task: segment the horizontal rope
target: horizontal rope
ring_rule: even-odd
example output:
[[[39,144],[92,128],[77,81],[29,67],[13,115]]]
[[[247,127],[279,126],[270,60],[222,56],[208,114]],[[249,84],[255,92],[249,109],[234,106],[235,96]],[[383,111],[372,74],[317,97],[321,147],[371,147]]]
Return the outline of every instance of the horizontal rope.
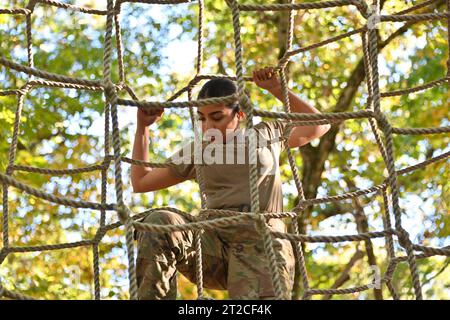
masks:
[[[420,245],[414,244],[416,245],[413,245],[414,250],[422,251],[425,253],[427,253],[435,255],[439,255],[450,256],[450,247],[438,248],[431,247]]]
[[[190,0],[118,0],[116,3],[115,8],[120,8],[121,4],[126,3],[136,3],[149,4],[153,4],[166,5],[166,4],[170,5],[188,3],[192,3],[196,1]]]
[[[333,294],[331,295],[340,294],[348,294],[360,292],[372,289],[375,288],[373,284],[369,285],[364,285],[350,288],[340,289],[308,289],[305,294],[312,295],[318,295]],[[379,282],[383,282],[382,280]]]
[[[399,12],[395,13],[396,15],[401,14],[405,14],[416,10],[427,6],[436,2],[440,0],[428,0],[423,2],[422,2],[406,9]]]
[[[101,81],[92,80],[88,80],[76,78],[72,78],[67,76],[51,73],[34,68],[27,67],[17,63],[15,63],[0,56],[0,64],[4,66],[15,70],[46,79],[55,81],[60,82],[73,83],[82,85],[93,86],[97,86],[101,85]]]
[[[333,0],[331,1],[319,1],[310,3],[282,4],[271,4],[267,5],[249,4],[243,4],[238,6],[240,11],[274,11],[297,10],[322,9],[348,5],[354,5],[355,1],[351,0]]]
[[[392,130],[393,133],[404,135],[419,135],[432,134],[436,134],[449,133],[450,131],[450,126],[445,126],[447,127],[429,128],[397,128],[393,127]]]
[[[32,88],[39,87],[51,87],[60,88],[73,89],[82,90],[99,91],[103,91],[103,87],[100,85],[82,85],[74,83],[68,83],[52,81],[41,80],[39,79],[35,79],[30,81],[29,81],[26,86],[28,86],[31,91]]]
[[[288,51],[278,64],[279,66],[284,65],[288,58],[297,54],[315,49],[320,47],[337,41],[365,31],[367,28],[365,27],[361,27],[363,28],[356,29],[337,36],[321,41],[317,43],[300,48],[295,50],[289,51]]]
[[[23,94],[22,90],[16,89],[14,90],[6,90],[0,91],[0,96],[16,95]]]
[[[437,254],[433,253],[428,252],[428,253],[415,254],[414,257],[414,258],[419,260],[422,259],[426,259],[436,255]],[[408,259],[408,257],[406,256],[400,256],[393,258],[391,261],[392,264],[397,264],[402,262],[406,262]]]
[[[82,7],[64,3],[58,2],[60,1],[50,0],[32,0],[36,3],[40,3],[49,5],[65,9],[72,11],[90,14],[97,15],[107,15],[109,11],[105,10],[100,10]]]
[[[383,92],[381,93],[381,97],[388,97],[404,95],[421,91],[443,84],[448,84],[450,81],[450,77],[445,77],[434,81],[432,81],[423,85],[420,85],[412,88],[406,89],[397,90],[389,92]]]
[[[289,119],[298,120],[321,120],[325,119],[338,120],[344,120],[365,118],[369,118],[374,117],[374,112],[369,110],[365,110],[353,112],[326,113],[315,114],[307,113],[292,113],[278,112],[266,111],[257,109],[253,109],[253,114],[257,116],[273,118]]]
[[[101,170],[106,167],[103,165],[93,165],[85,167],[80,168],[68,169],[51,169],[34,167],[28,166],[18,165],[14,165],[10,168],[16,171],[22,171],[35,173],[46,174],[56,175],[69,174],[76,174]]]
[[[299,210],[307,206],[330,202],[335,202],[358,197],[364,195],[380,191],[385,187],[385,184],[381,184],[369,188],[355,191],[346,193],[339,195],[332,196],[320,198],[300,200],[296,207]]]
[[[308,243],[332,243],[354,241],[360,241],[369,240],[375,238],[386,237],[384,236],[396,234],[396,230],[390,229],[388,230],[374,232],[362,233],[353,235],[331,236],[307,236],[298,234],[294,234],[278,232],[271,232],[274,237],[285,239],[292,241],[298,241]]]
[[[417,164],[398,170],[397,173],[401,175],[409,173],[421,168],[428,166],[428,165],[445,159],[449,157],[450,157],[450,151],[449,151],[442,154],[427,160],[421,162]]]
[[[443,13],[427,13],[411,15],[380,15],[379,17],[381,22],[389,21],[393,22],[414,21],[428,21],[435,20],[446,19],[450,17],[450,13],[449,12],[445,12]]]
[[[0,8],[0,14],[14,14],[12,15],[21,14],[26,15],[31,14],[31,10],[30,10],[23,8],[14,8],[10,9],[4,8]]]
[[[49,201],[54,203],[73,207],[78,208],[87,208],[97,210],[102,210],[100,209],[109,210],[116,210],[116,204],[103,204],[91,202],[84,201],[80,201],[69,199],[65,197],[55,196],[51,194],[47,193],[35,188],[29,186],[20,182],[15,179],[8,176],[4,174],[0,173],[0,182],[13,186],[29,194]]]
[[[237,207],[235,210],[225,209],[213,209],[207,208],[209,209],[204,209],[200,210],[197,221],[203,217],[205,215],[208,219],[211,215],[218,216],[237,216],[243,214],[256,214],[253,212],[245,212],[239,211]],[[293,212],[279,212],[275,213],[271,212],[263,212],[257,214],[263,215],[266,219],[277,218],[286,218],[290,217],[291,218],[296,217],[299,215],[297,213]]]
[[[255,219],[255,214],[240,214],[242,215],[232,217],[218,218],[213,220],[209,220],[189,223],[177,225],[164,225],[150,224],[138,222],[133,222],[133,225],[137,230],[149,232],[155,232],[166,233],[180,231],[188,231],[206,229],[214,229],[220,227],[226,227],[232,225],[238,224],[245,220],[250,220]]]
[[[21,246],[23,247],[17,246],[9,247],[6,252],[9,254],[10,253],[22,253],[27,252],[48,251],[52,251],[73,248],[87,246],[93,245],[93,244],[97,243],[96,241],[92,240],[84,240],[80,241],[67,243],[55,244],[49,244],[30,246]]]
[[[233,95],[229,96],[216,98],[209,98],[200,100],[196,100],[177,102],[149,102],[132,100],[122,99],[117,99],[117,103],[120,105],[129,106],[135,106],[140,107],[145,109],[158,108],[184,108],[189,107],[204,106],[214,104],[235,102],[237,99],[237,95]]]

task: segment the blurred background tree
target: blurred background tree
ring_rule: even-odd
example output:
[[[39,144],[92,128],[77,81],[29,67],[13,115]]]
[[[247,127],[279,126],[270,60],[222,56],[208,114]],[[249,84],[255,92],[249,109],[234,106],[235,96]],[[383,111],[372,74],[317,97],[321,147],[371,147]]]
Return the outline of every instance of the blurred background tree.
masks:
[[[126,81],[140,99],[164,101],[187,84],[195,74],[196,45],[198,30],[198,4],[156,5],[124,3],[120,14]],[[101,93],[67,89],[35,88],[26,97],[21,122],[16,164],[54,168],[74,168],[100,162],[103,156],[104,99]],[[351,120],[335,126],[321,139],[294,151],[307,198],[332,195],[369,187],[383,182],[385,167],[367,120]],[[367,98],[360,36],[356,35],[294,57],[288,66],[289,88],[323,112],[357,111],[366,108]],[[33,52],[36,69],[88,79],[101,79],[104,37],[106,17],[88,15],[38,3],[32,16]],[[380,57],[380,87],[383,92],[413,87],[445,76],[448,53],[446,22],[442,20],[410,23],[382,23],[379,31]],[[9,255],[0,266],[0,277],[5,288],[40,298],[90,299],[93,295],[92,250],[86,247],[64,250]],[[49,244],[92,238],[99,224],[99,212],[59,206],[22,193],[11,187],[9,191],[10,223],[10,245],[21,246]],[[448,159],[399,178],[402,214],[405,226],[416,243],[437,246],[448,245],[450,240],[449,189],[449,164]],[[304,246],[310,282],[313,288],[345,287],[366,284],[370,279],[369,265],[375,264],[385,272],[387,257],[383,239],[371,243],[311,244]],[[310,207],[300,220],[301,232],[309,234],[343,234],[382,230],[382,198],[373,194],[356,200]],[[250,74],[254,68],[275,65],[285,51],[287,12],[242,12],[241,19],[245,74]],[[449,125],[450,94],[445,84],[427,91],[382,100],[382,109],[395,127],[433,127]],[[235,69],[231,12],[224,1],[205,1],[205,58],[203,73],[234,75]],[[363,26],[364,20],[353,6],[295,12],[294,49],[311,44]],[[100,246],[102,299],[128,299],[128,290],[123,227],[107,233]],[[27,184],[53,194],[79,199],[100,202],[100,172],[56,177],[15,171],[14,177]],[[198,187],[190,181],[168,189],[146,194],[132,194],[129,178],[129,165],[124,163],[125,201],[136,213],[152,207],[170,205],[189,212],[200,207]],[[174,152],[192,132],[188,109],[166,110],[161,121],[152,127],[152,141],[149,147],[152,161],[162,161]],[[394,136],[396,168],[404,167],[450,150],[448,135]],[[0,16],[0,55],[23,65],[27,64],[24,15],[4,15]],[[418,261],[425,298],[449,299],[449,258],[433,257]],[[1,96],[0,101],[0,170],[5,173],[17,101],[15,96]],[[130,157],[135,127],[135,108],[119,107],[119,116],[123,155]],[[285,153],[281,159],[285,211],[299,201]],[[395,274],[394,285],[403,300],[414,297],[407,264],[400,264]],[[265,110],[282,110],[281,103],[249,82],[247,87],[256,106]],[[27,82],[27,75],[2,67],[0,71],[1,90],[19,88]],[[379,290],[323,298],[344,299],[371,299],[391,298],[385,287]],[[381,0],[383,12],[394,13],[419,2],[417,1]],[[186,299],[196,298],[195,286],[180,275],[179,280],[179,298]],[[106,1],[81,0],[61,2],[106,10]],[[26,7],[28,0],[1,0],[1,8]],[[112,166],[108,173],[108,202],[115,201]],[[445,0],[438,1],[418,12],[445,11]],[[227,292],[207,290],[207,294],[217,299],[227,298]],[[283,3],[283,0],[254,0],[241,3]],[[113,64],[113,79],[118,82],[118,65],[116,55]],[[116,215],[109,212],[107,222],[117,221]],[[300,288],[294,287],[293,298],[299,298]],[[396,243],[396,249],[399,254],[403,250]]]

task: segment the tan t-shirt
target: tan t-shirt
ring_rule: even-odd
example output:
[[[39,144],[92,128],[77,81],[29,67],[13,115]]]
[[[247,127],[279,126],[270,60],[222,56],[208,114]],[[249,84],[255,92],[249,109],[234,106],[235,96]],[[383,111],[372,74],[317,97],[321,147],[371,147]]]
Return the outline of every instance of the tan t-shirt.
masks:
[[[235,133],[241,133],[241,138],[233,137],[227,143],[207,142],[201,143],[201,148],[197,147],[199,152],[195,153],[194,140],[187,144],[165,161],[176,176],[188,179],[196,179],[195,162],[201,164],[205,185],[205,192],[207,196],[207,207],[217,209],[236,208],[244,204],[250,205],[251,201],[249,177],[248,130],[239,128]],[[287,122],[280,120],[267,122],[262,122],[254,126],[254,135],[257,139],[257,155],[258,183],[260,208],[261,212],[283,212],[282,193],[282,186],[279,168],[279,155],[286,147],[286,142],[282,139]]]

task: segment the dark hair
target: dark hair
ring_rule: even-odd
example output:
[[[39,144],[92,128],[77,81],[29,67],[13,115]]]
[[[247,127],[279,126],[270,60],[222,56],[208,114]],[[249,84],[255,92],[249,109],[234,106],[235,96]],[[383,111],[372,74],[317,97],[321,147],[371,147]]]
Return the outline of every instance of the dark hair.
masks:
[[[198,99],[202,99],[227,96],[235,94],[237,91],[237,87],[234,81],[226,78],[216,78],[218,79],[213,79],[204,84],[200,91],[198,95]],[[238,101],[227,104],[226,106],[233,109],[233,113],[239,111],[239,104]]]

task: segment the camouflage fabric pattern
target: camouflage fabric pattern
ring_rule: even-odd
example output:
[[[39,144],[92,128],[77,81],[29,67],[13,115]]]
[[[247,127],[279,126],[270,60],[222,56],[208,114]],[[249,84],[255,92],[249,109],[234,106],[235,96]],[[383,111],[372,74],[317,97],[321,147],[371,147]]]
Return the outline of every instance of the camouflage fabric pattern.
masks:
[[[262,238],[254,222],[249,222],[233,226],[212,230],[205,230],[202,235],[203,280],[205,288],[221,290],[228,290],[230,299],[271,299],[275,298],[268,261],[265,254]],[[177,291],[176,272],[180,272],[191,281],[195,283],[195,256],[194,233],[191,231],[181,232],[167,233],[137,232],[138,246],[137,266],[138,299],[176,299]],[[275,239],[274,246],[283,281],[285,294],[284,299],[290,299],[290,294],[293,282],[295,262],[291,243],[287,240]],[[184,217],[170,211],[160,210],[151,213],[142,220],[147,223],[177,225],[190,222]],[[285,231],[284,222],[278,219],[270,219],[268,223],[272,231]]]

